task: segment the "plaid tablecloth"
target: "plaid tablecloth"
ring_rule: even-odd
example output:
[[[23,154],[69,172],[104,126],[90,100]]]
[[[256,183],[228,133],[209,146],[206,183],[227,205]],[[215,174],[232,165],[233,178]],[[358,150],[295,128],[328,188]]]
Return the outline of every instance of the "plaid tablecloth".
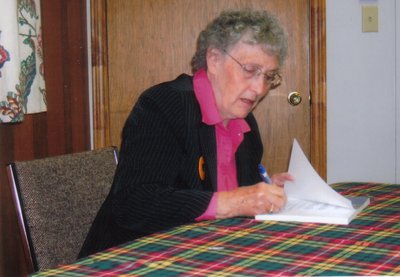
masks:
[[[361,195],[371,197],[371,203],[350,225],[308,224],[284,222],[258,222],[252,219],[240,218],[202,222],[183,226],[165,232],[154,234],[78,261],[76,263],[39,273],[38,276],[113,276],[117,275],[146,276],[232,276],[327,275],[400,275],[400,185],[352,183],[336,184],[336,189],[345,195]]]

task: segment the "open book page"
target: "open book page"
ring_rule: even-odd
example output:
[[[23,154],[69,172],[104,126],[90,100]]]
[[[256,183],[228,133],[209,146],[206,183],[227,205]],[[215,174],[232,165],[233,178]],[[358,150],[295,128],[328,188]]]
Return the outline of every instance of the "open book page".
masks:
[[[288,171],[291,175],[295,177],[295,181],[285,183],[285,193],[292,198],[321,202],[344,207],[351,208],[351,202],[331,188],[318,174],[314,169],[303,152],[296,139],[294,141]]]
[[[293,147],[288,172],[295,177],[295,181],[285,182],[285,191],[288,197],[287,205],[279,213],[256,215],[255,219],[258,220],[298,221],[303,222],[329,223],[338,224],[347,224],[365,207],[370,203],[368,197],[345,197],[341,195],[328,185],[317,173],[307,159],[296,140],[294,140]]]

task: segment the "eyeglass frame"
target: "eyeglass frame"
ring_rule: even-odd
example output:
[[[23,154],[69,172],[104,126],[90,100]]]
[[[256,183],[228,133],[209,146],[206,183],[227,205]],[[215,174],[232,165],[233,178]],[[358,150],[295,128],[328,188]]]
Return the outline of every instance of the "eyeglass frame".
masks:
[[[265,75],[263,77],[264,82],[268,85],[268,89],[273,89],[277,87],[281,84],[282,80],[282,77],[280,73],[276,71],[270,72],[274,74],[272,75],[268,75],[268,73],[263,73],[260,67],[259,67],[255,65],[247,64],[243,64],[240,62],[230,54],[224,49],[222,51],[228,56],[234,60],[242,69],[245,74],[249,74],[248,78],[252,78],[260,76],[261,74]],[[245,66],[254,66],[255,70],[249,69]]]

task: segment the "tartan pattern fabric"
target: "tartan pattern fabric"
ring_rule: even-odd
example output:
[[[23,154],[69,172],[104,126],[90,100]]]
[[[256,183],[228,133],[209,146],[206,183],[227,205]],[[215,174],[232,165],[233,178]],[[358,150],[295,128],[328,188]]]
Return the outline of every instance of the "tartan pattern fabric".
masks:
[[[43,272],[39,272],[36,276],[114,276],[118,275],[143,276],[262,276],[315,275],[319,276],[358,275],[400,275],[400,185],[365,183],[344,183],[335,185],[335,189],[345,195],[371,196],[371,204],[348,225],[281,222],[260,222],[246,218],[239,218],[200,222],[195,224],[182,226],[146,237],[137,240],[88,257],[74,263]]]

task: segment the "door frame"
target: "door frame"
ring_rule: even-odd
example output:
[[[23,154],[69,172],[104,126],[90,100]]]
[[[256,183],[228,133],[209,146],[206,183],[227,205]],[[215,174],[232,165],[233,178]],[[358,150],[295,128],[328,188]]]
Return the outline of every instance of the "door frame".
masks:
[[[327,146],[326,123],[326,0],[310,0],[310,27],[309,32],[310,38],[309,42],[310,60],[310,100],[311,116],[310,120],[311,124],[310,137],[310,155],[311,163],[322,178],[326,180],[327,168]],[[92,80],[93,118],[93,148],[98,148],[110,145],[111,141],[110,130],[109,85],[108,81],[109,75],[108,69],[107,26],[107,0],[90,0],[91,43],[92,59],[91,58]]]

